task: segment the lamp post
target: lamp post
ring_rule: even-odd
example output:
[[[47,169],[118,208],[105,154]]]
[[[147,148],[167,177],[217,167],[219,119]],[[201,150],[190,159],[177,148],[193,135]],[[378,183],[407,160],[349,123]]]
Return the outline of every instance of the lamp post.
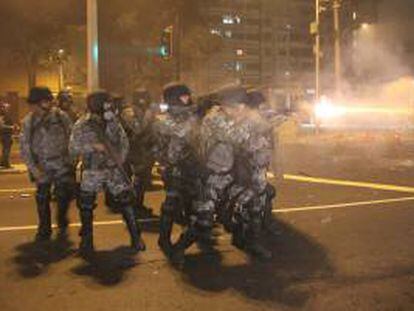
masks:
[[[65,86],[64,83],[64,56],[65,52],[63,49],[59,49],[57,53],[57,59],[59,72],[58,83],[58,90],[61,91],[63,90]]]
[[[99,75],[98,68],[99,52],[98,33],[98,29],[97,0],[87,0],[87,88],[88,92],[96,91],[99,87]]]
[[[341,41],[340,18],[340,13],[341,1],[339,0],[334,0],[333,3],[334,30],[335,32],[335,49],[334,47],[335,53],[335,80],[336,96],[339,97],[341,92]]]
[[[319,103],[320,95],[320,0],[315,0],[315,24],[314,28],[315,36],[315,87],[315,101]]]

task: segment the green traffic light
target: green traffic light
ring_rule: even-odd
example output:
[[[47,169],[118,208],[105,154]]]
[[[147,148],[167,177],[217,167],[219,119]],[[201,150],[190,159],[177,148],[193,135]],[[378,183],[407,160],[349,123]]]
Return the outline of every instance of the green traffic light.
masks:
[[[166,46],[161,46],[160,49],[160,55],[164,57],[165,57],[169,56],[168,49]]]

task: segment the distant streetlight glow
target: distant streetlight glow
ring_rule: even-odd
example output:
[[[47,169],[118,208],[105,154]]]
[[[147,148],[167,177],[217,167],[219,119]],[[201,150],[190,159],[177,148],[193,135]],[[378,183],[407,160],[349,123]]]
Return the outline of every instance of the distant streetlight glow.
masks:
[[[367,23],[362,23],[361,25],[362,29],[366,30],[367,29],[369,28],[369,24]]]

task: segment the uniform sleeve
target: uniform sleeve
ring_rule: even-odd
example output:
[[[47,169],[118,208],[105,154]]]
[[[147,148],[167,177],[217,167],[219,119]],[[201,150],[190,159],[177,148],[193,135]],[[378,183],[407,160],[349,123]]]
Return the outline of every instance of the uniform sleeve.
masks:
[[[37,166],[31,150],[31,141],[30,143],[31,135],[31,128],[30,130],[31,124],[31,117],[24,118],[22,130],[20,136],[19,143],[20,141],[20,154],[25,163],[28,168],[28,169],[31,173]]]
[[[125,131],[122,127],[120,123],[115,119],[107,123],[105,131],[106,136],[111,144],[120,148],[120,155],[123,161],[126,159],[129,151],[129,141]]]
[[[94,147],[93,149],[92,143],[87,140],[87,137],[84,132],[85,130],[85,122],[82,120],[78,120],[80,121],[76,122],[72,129],[69,142],[69,150],[71,157],[76,158],[82,157],[86,154],[94,152]]]
[[[61,114],[61,118],[63,122],[65,129],[66,132],[70,135],[71,132],[73,127],[73,123],[71,119],[67,113],[63,111],[58,112]]]
[[[156,160],[162,164],[166,164],[166,150],[168,146],[168,137],[164,134],[166,134],[163,129],[163,125],[161,121],[158,121],[154,123],[152,127],[152,131],[154,136],[154,143],[152,147],[152,153],[153,153]]]
[[[120,137],[121,153],[121,157],[124,162],[127,158],[130,148],[129,141],[126,133],[122,127],[120,127]]]

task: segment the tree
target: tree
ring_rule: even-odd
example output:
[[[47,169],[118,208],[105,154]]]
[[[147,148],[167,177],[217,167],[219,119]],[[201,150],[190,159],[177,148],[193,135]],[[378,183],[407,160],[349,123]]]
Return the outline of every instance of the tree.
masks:
[[[52,51],[59,49],[64,45],[65,17],[69,10],[70,1],[54,1],[38,0],[34,1],[26,0],[2,0],[0,4],[0,41],[2,49],[7,50],[14,59],[22,62],[26,70],[28,83],[29,88],[36,85],[37,72],[42,62],[49,58]]]

